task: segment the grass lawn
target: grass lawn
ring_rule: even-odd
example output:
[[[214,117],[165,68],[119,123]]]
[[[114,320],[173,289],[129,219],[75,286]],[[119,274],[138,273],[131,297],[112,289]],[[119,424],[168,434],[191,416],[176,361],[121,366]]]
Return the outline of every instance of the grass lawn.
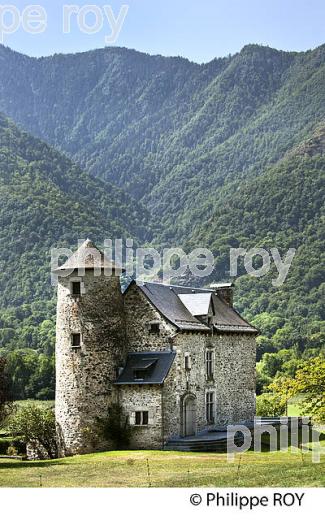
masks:
[[[284,452],[262,453],[249,452],[236,456],[235,463],[228,463],[226,454],[147,451],[116,451],[74,457],[52,461],[20,461],[0,459],[0,487],[39,487],[41,483],[43,487],[235,487],[295,487],[325,487],[325,454],[319,464],[312,463],[310,453],[305,454]],[[324,440],[321,445],[325,446]]]

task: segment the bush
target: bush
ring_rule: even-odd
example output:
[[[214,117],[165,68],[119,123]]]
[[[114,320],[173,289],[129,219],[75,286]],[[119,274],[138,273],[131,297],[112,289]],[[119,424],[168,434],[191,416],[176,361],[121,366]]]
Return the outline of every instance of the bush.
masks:
[[[256,415],[263,417],[283,416],[285,413],[285,405],[281,402],[281,398],[277,395],[271,393],[267,394],[263,394],[257,397],[256,404]]]
[[[13,435],[20,436],[23,441],[27,444],[30,444],[36,451],[39,458],[47,457],[51,459],[57,457],[56,425],[54,412],[51,408],[46,408],[33,404],[29,404],[20,408],[12,419],[9,424],[9,428]]]
[[[125,449],[129,446],[132,433],[132,429],[129,423],[128,417],[123,411],[122,407],[118,404],[114,404],[109,408],[108,417],[106,418],[102,418],[98,419],[99,427],[105,439],[112,442],[115,449]]]
[[[11,445],[11,441],[10,439],[2,438],[0,440],[0,453],[1,455],[5,455],[6,454],[8,449]]]
[[[17,438],[12,438],[6,437],[8,438],[0,438],[0,455],[4,455],[8,454],[8,450],[13,447],[17,452],[19,454],[25,454],[26,452],[26,445],[19,437]]]

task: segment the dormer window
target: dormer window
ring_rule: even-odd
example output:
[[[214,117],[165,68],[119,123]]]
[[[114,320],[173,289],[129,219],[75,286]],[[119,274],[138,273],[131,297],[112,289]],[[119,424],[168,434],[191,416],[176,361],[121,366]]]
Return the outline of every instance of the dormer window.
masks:
[[[81,282],[79,281],[73,281],[71,284],[71,292],[72,296],[77,297],[81,296]]]
[[[149,379],[155,367],[157,362],[157,358],[144,358],[146,359],[139,360],[134,367],[133,372],[133,378],[135,382],[139,381],[140,382],[145,381]]]
[[[148,373],[148,371],[144,369],[139,369],[134,371],[134,379],[139,381],[143,381]]]

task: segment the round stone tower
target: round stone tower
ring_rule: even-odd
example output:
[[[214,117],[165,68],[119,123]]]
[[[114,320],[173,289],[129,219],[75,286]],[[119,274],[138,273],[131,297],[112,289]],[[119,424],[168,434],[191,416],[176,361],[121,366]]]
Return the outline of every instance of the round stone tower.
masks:
[[[123,314],[123,302],[119,277],[121,273],[96,247],[91,241],[87,240],[67,262],[56,271],[58,278],[58,291],[56,337],[56,417],[60,450],[61,456],[82,453],[87,453],[111,447],[101,436],[97,419],[107,417],[109,407],[115,397],[114,382],[117,370],[126,359],[126,344]]]

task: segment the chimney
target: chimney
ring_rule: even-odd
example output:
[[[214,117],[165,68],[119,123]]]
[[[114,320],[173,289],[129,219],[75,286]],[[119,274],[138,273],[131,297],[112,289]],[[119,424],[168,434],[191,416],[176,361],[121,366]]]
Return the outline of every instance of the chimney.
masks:
[[[216,295],[220,297],[222,299],[231,307],[233,307],[233,302],[234,284],[232,283],[214,283],[216,284],[211,284],[210,287],[215,290]]]

